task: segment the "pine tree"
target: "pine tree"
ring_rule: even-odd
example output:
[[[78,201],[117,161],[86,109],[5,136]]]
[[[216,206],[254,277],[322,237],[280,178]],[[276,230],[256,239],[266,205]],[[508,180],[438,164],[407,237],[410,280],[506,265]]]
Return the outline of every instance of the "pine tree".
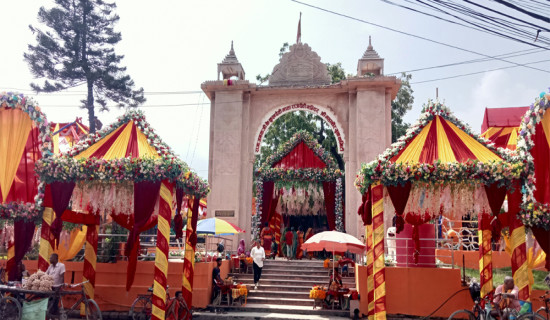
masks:
[[[56,5],[50,9],[40,8],[38,15],[38,21],[42,24],[42,28],[29,26],[31,30],[36,36],[37,45],[28,45],[28,52],[23,55],[34,77],[43,80],[42,84],[31,83],[32,89],[37,92],[54,92],[86,84],[86,99],[82,100],[82,108],[87,108],[91,133],[96,131],[95,101],[99,106],[99,111],[108,111],[107,101],[111,101],[116,103],[118,107],[136,107],[144,102],[143,88],[135,89],[134,81],[125,72],[127,68],[120,65],[124,55],[116,55],[114,47],[121,39],[121,33],[114,30],[114,26],[120,17],[115,13],[116,4],[98,0],[55,0]]]

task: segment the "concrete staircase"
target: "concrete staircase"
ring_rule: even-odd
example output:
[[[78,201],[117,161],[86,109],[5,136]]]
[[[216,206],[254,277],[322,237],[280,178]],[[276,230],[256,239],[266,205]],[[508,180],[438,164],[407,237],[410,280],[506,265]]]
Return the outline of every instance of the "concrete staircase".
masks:
[[[314,311],[313,306],[314,300],[309,298],[309,292],[314,285],[328,285],[329,273],[323,266],[323,262],[319,260],[265,260],[262,275],[258,289],[254,290],[253,273],[230,273],[236,282],[240,282],[247,285],[249,289],[249,293],[246,306],[223,306],[230,316],[233,312],[283,314],[285,319],[304,319],[303,315],[318,316],[318,319],[341,317],[349,317],[349,311],[322,309],[319,305]],[[343,278],[343,283],[351,288],[355,287],[355,278],[352,276]],[[206,315],[196,315],[206,320]]]

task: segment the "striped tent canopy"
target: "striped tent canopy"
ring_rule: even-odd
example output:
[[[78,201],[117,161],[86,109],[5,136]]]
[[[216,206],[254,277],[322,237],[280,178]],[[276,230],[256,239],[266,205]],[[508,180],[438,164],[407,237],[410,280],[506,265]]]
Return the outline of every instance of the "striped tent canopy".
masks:
[[[61,153],[66,151],[73,146],[89,133],[89,128],[82,123],[82,118],[76,118],[75,121],[67,123],[50,123],[50,127],[52,131],[52,135],[53,151],[56,154]]]
[[[384,185],[397,185],[412,181],[435,183],[433,182],[483,184],[488,185],[519,179],[523,166],[521,162],[515,162],[505,153],[500,151],[485,139],[473,133],[469,127],[453,116],[449,109],[439,102],[429,101],[417,123],[408,130],[406,135],[402,137],[374,161],[362,165],[356,181],[356,187],[363,193],[374,183],[379,181]]]
[[[512,150],[516,150],[520,123],[522,117],[528,109],[528,107],[515,107],[511,108],[486,108],[482,124],[481,131],[483,132],[481,136],[489,140],[494,143],[496,147],[506,148]]]

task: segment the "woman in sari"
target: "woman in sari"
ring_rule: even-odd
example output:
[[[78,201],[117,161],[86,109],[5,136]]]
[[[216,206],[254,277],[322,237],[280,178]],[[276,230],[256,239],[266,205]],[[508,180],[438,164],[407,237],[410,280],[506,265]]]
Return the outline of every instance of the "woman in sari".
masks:
[[[301,226],[299,226],[297,233],[297,249],[296,258],[298,259],[302,259],[303,255],[302,245],[304,242],[304,233]]]
[[[260,237],[263,241],[263,246],[266,256],[270,256],[269,255],[271,251],[271,245],[273,238],[273,233],[267,222],[266,222],[263,229],[261,230]]]

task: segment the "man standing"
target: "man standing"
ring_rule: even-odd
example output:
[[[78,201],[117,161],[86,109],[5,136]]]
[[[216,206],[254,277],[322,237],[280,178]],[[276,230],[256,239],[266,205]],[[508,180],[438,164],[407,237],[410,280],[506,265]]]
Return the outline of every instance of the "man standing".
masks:
[[[250,256],[253,258],[254,281],[255,286],[255,290],[257,289],[258,285],[261,275],[263,266],[263,262],[265,259],[265,251],[260,242],[256,241],[256,247],[252,248]]]
[[[59,286],[63,284],[64,284],[65,265],[62,263],[58,262],[58,254],[54,253],[50,256],[50,265],[46,271],[46,274],[52,276],[53,280],[53,285],[55,286]]]
[[[50,257],[50,265],[46,271],[46,274],[51,276],[53,279],[53,290],[59,290],[64,283],[65,265],[59,262],[58,261],[58,254],[54,253]],[[49,304],[51,304],[50,311],[51,314],[56,315],[58,314],[59,310],[58,308],[59,300],[58,296],[54,296],[49,300]]]

